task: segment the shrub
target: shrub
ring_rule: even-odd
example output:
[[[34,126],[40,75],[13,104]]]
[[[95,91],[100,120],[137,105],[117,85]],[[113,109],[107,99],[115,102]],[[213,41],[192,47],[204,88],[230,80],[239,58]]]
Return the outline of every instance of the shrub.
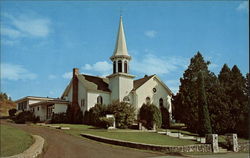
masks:
[[[39,117],[35,117],[33,113],[29,111],[24,111],[22,112],[21,112],[13,118],[13,121],[16,123],[20,123],[20,124],[28,122],[32,122],[35,123],[40,121]]]
[[[160,106],[160,110],[162,115],[162,128],[166,128],[170,127],[170,122],[169,113],[167,109],[168,108],[166,108],[162,106],[161,108]]]
[[[76,105],[70,104],[67,109],[66,114],[68,121],[68,123],[76,124],[80,124],[83,123],[83,115],[82,111],[77,103]]]
[[[59,113],[57,114],[53,114],[52,117],[51,123],[68,123],[68,119],[66,113]]]
[[[17,111],[15,108],[10,109],[8,112],[10,117],[11,115],[11,117],[15,116],[15,115]]]
[[[152,129],[155,123],[157,128],[161,127],[162,122],[162,118],[160,110],[153,104],[143,104],[141,108],[140,109],[139,115],[139,119],[144,121],[144,123],[141,121],[145,127],[146,126],[148,129]],[[146,125],[145,123],[146,121]]]
[[[132,125],[135,119],[135,108],[131,104],[124,102],[120,102],[116,101],[109,105],[108,105],[107,109],[107,113],[114,114],[115,119],[117,127],[120,128],[127,128]]]
[[[114,120],[113,118],[101,117],[99,118],[101,127],[106,128],[111,127],[109,126],[113,126]]]
[[[105,116],[107,112],[106,106],[105,105],[97,104],[93,107],[89,109],[91,110],[85,112],[84,121],[84,123],[91,125],[97,126],[101,126],[101,122],[99,118]]]

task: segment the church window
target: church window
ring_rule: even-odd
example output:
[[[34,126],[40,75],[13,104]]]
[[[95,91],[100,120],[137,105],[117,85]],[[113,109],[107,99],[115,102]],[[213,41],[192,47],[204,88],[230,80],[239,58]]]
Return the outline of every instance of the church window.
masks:
[[[116,61],[114,61],[113,64],[113,73],[116,73]]]
[[[156,88],[153,88],[153,92],[156,93],[157,89],[156,91]]]
[[[163,107],[163,99],[161,97],[159,100],[159,107]]]
[[[150,101],[150,97],[146,97],[146,103],[149,104],[150,104],[151,100]]]
[[[120,59],[118,62],[118,72],[122,72],[122,61]]]
[[[84,99],[81,99],[81,107],[85,106],[84,105],[85,101]]]
[[[102,96],[98,96],[97,99],[97,104],[103,104],[103,100]]]
[[[125,61],[124,64],[124,72],[127,73],[128,73],[128,69],[127,64],[128,66],[127,61]]]
[[[37,111],[39,111],[39,105],[37,108]]]

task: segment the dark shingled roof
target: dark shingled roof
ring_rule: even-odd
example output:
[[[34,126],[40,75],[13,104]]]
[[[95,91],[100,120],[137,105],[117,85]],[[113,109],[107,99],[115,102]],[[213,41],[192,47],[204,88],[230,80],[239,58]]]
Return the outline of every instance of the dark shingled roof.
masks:
[[[150,75],[152,76],[145,76],[145,77],[140,79],[134,80],[133,85],[134,86],[133,90],[136,90],[137,89],[151,78],[155,75]]]
[[[104,79],[99,77],[93,76],[82,74],[85,78],[86,80],[93,83],[97,85],[97,90],[108,91],[106,92],[111,92],[109,88],[109,87],[108,83],[107,83],[102,80]]]

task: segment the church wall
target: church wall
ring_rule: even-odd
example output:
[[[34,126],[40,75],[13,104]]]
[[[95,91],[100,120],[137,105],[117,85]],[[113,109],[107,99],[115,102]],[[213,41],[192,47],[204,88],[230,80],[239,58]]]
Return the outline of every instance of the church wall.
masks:
[[[119,97],[119,80],[117,76],[115,77],[110,78],[109,85],[109,89],[112,91],[111,96],[111,100],[114,101],[112,100],[117,100]]]
[[[110,104],[110,95],[109,93],[93,92],[88,91],[87,96],[87,102],[88,100],[87,106],[87,110],[88,110],[93,107],[94,107],[97,102],[97,98],[98,96],[102,96],[103,100],[103,104]]]
[[[83,113],[84,114],[87,108],[87,91],[83,84],[84,83],[79,82],[78,87],[78,103]]]
[[[171,98],[168,94],[164,87],[163,86],[160,82],[153,78],[152,78],[148,81],[138,89],[136,90],[137,98],[136,105],[137,103],[137,107],[139,110],[143,103],[146,103],[146,98],[149,97],[150,97],[151,103],[155,104],[159,109],[159,99],[162,98],[163,100],[164,106],[167,107]],[[156,92],[154,94],[153,89],[154,88],[156,88]]]
[[[72,102],[72,99],[73,89],[71,85],[69,92],[68,91],[68,95],[66,100]]]
[[[123,99],[124,97],[129,95],[129,94],[133,88],[133,80],[132,78],[122,77],[123,76],[119,77],[119,101],[123,101]]]

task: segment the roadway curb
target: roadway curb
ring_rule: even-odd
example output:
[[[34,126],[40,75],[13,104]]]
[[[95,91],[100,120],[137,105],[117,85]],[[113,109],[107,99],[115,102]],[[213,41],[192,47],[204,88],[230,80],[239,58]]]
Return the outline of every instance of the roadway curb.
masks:
[[[147,150],[163,152],[169,153],[182,152],[212,152],[211,144],[196,144],[192,145],[176,146],[158,145],[148,144],[133,142],[126,141],[114,139],[107,138],[99,136],[97,136],[89,134],[81,133],[80,135],[89,139],[90,139],[106,143],[116,145],[123,146],[127,147],[140,149]]]
[[[36,158],[40,156],[38,155],[41,155],[43,151],[45,139],[40,136],[36,135],[32,135],[35,140],[35,142],[26,150],[22,153],[15,155],[7,157],[0,157],[3,158]]]

